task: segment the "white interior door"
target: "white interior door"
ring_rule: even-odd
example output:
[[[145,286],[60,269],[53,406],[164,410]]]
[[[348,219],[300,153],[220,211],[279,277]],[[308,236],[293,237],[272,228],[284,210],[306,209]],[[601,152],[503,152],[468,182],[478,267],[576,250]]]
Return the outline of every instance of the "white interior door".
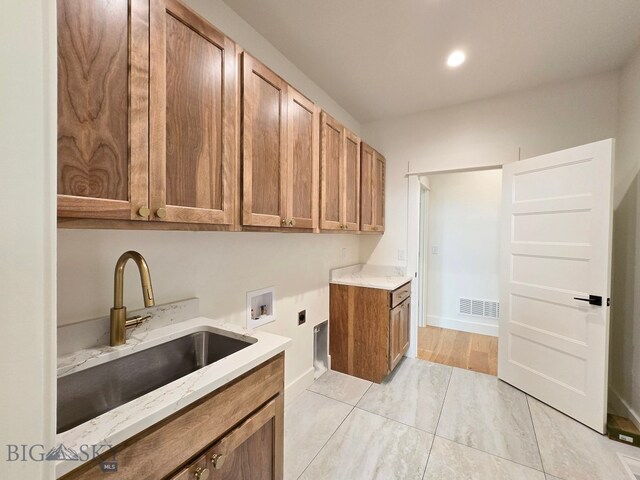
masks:
[[[605,433],[607,396],[610,280],[612,216],[612,173],[614,140],[610,139],[517,162],[504,166],[501,247],[501,310],[499,332],[499,357],[498,374],[500,378],[601,433]]]

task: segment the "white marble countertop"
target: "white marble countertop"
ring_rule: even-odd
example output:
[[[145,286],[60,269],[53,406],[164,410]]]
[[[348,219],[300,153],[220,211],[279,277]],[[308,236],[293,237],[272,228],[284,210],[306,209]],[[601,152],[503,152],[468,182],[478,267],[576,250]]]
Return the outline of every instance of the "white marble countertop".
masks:
[[[288,338],[260,331],[251,331],[234,324],[229,324],[203,317],[195,318],[153,328],[135,328],[125,345],[114,347],[106,346],[90,348],[59,357],[57,375],[61,376],[91,367],[198,331],[205,330],[233,336],[247,336],[257,341],[251,345],[216,362],[99,416],[66,432],[56,435],[56,446],[61,445],[76,452],[81,452],[81,446],[105,445],[115,446],[245,373],[288,348],[292,341]],[[56,461],[56,478],[63,475],[83,464],[81,460]]]
[[[388,290],[395,290],[413,279],[406,275],[404,268],[400,267],[359,264],[351,266],[332,270],[331,272],[330,283],[336,284],[349,285]]]

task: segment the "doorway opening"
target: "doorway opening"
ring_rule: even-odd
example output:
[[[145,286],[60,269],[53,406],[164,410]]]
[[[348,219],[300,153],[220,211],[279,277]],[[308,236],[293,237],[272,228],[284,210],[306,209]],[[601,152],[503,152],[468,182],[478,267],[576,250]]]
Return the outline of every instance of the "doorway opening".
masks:
[[[418,276],[420,262],[427,261],[427,273],[420,284],[425,286],[428,295],[413,291],[425,304],[428,324],[437,298],[445,298],[444,291],[434,298],[432,290],[446,284],[448,270],[457,281],[448,282],[457,289],[451,296],[457,299],[459,313],[481,316],[482,328],[491,328],[489,320],[495,310],[499,326],[498,377],[527,394],[551,406],[600,433],[606,432],[607,412],[612,241],[614,139],[608,139],[508,163],[503,166],[499,202],[499,227],[492,243],[482,235],[491,231],[489,217],[477,211],[482,202],[477,185],[487,186],[481,182],[470,183],[449,203],[457,208],[476,212],[471,220],[457,219],[458,223],[466,221],[473,227],[448,237],[444,245],[429,245],[420,258],[420,185],[426,183],[429,189],[428,224],[433,226],[436,196],[433,172],[408,173],[408,240],[407,261],[409,270]],[[474,279],[464,275],[475,265],[465,255],[469,252],[480,253],[474,257],[485,273],[498,265],[498,305],[492,292],[462,293]],[[436,286],[430,277],[434,249],[440,257],[458,268],[447,270],[442,260]],[[468,317],[451,319],[443,312],[442,326],[469,326]],[[416,313],[411,322],[412,342],[418,343],[418,309],[412,309]],[[498,261],[491,266],[490,244],[498,247]],[[444,216],[447,221],[456,218],[448,209]],[[478,285],[487,289],[492,282],[485,276],[485,285]],[[424,175],[429,177],[420,183],[419,177]],[[456,304],[448,300],[448,308]]]
[[[419,303],[417,356],[422,359],[492,375],[497,375],[498,353],[498,324],[500,304],[500,241],[499,234],[502,175],[501,168],[425,175],[420,177],[420,218],[418,255]]]

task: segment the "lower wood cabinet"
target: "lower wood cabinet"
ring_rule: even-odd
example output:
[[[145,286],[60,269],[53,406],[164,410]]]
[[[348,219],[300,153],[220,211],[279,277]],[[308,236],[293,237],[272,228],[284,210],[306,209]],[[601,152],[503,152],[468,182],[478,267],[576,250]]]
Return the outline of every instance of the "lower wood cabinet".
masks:
[[[284,404],[284,354],[280,354],[244,375],[121,444],[114,447],[104,455],[84,465],[65,476],[63,480],[85,480],[101,478],[105,475],[101,470],[101,462],[116,460],[118,471],[107,475],[109,479],[118,480],[162,479],[183,480],[281,480],[283,476]]]
[[[331,369],[378,383],[380,383],[395,368],[409,347],[410,312],[410,297],[411,281],[393,291],[355,286],[335,284],[330,285],[330,343]]]
[[[171,480],[234,480],[269,480],[282,477],[276,477],[276,447],[279,417],[277,412],[282,409],[283,397],[279,396],[267,404],[221,439],[210,449],[176,474],[170,477]]]

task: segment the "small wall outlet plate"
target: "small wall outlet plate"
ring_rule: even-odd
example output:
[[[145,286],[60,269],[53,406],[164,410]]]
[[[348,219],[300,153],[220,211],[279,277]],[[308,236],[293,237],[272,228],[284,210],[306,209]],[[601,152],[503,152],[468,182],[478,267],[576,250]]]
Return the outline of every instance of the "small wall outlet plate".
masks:
[[[269,287],[263,289],[247,292],[246,298],[247,302],[247,311],[246,315],[247,321],[247,328],[252,329],[276,320],[275,291],[275,287]]]
[[[301,310],[303,311],[298,312],[298,325],[301,325],[305,323],[306,321],[306,310]]]

